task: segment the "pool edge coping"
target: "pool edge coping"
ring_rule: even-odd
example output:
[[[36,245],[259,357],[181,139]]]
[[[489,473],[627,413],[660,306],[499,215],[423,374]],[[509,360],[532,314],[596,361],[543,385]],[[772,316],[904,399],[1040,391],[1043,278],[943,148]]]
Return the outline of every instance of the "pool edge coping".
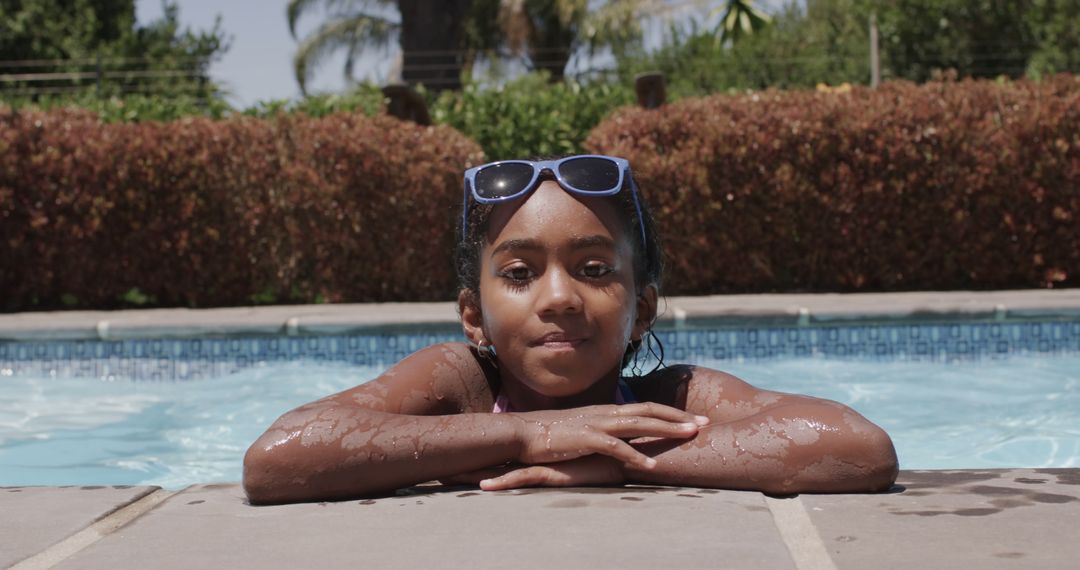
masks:
[[[61,311],[0,314],[0,341],[87,340],[118,340],[136,338],[179,338],[213,336],[317,335],[428,332],[450,332],[461,330],[454,302],[289,305],[196,309],[178,308],[105,311]],[[817,326],[915,322],[1080,319],[1080,289],[1034,290],[859,293],[721,295],[668,297],[661,301],[660,326],[676,328],[711,326]]]
[[[901,470],[898,479],[899,490],[879,495],[845,494],[800,494],[789,497],[772,497],[751,491],[718,491],[722,493],[758,494],[777,534],[773,540],[766,527],[750,538],[761,547],[777,550],[784,548],[793,568],[887,567],[938,560],[942,548],[952,553],[958,544],[963,545],[953,559],[968,560],[1003,555],[987,548],[987,540],[978,541],[973,538],[1003,539],[1015,532],[1015,515],[992,519],[959,518],[945,529],[947,540],[903,550],[880,550],[902,537],[900,543],[917,544],[930,533],[943,531],[941,527],[925,529],[925,524],[881,523],[873,510],[864,508],[871,497],[905,497],[907,502],[877,506],[895,514],[917,514],[941,497],[906,494],[912,475],[931,475],[939,480],[922,482],[932,490],[951,490],[954,497],[974,497],[972,485],[988,484],[983,474],[1020,475],[1025,471],[1058,475],[1053,491],[1061,493],[1062,476],[1080,473],[1080,468],[1002,468],[998,469],[957,469]],[[116,534],[126,528],[137,529],[151,518],[179,520],[176,511],[168,512],[166,503],[174,503],[188,493],[212,487],[225,488],[231,497],[236,483],[193,485],[171,491],[158,488],[139,499],[132,500],[96,520],[93,524],[62,539],[15,562],[13,568],[48,568],[70,561],[86,563],[94,558],[86,556],[92,549],[111,542],[115,550],[126,551],[132,561],[148,554],[141,542],[132,541],[118,547]],[[867,546],[843,549],[825,541],[836,520],[848,520],[847,526],[865,524],[869,530],[860,537]],[[1030,549],[1053,553],[1042,560],[1054,567],[1070,558],[1070,552],[1061,550],[1060,538],[1051,537],[1024,546]],[[262,508],[290,510],[281,517],[285,526],[312,511],[327,508],[327,503],[306,503]],[[1023,507],[1039,511],[1042,521],[1066,516],[1075,511],[1062,512],[1063,504],[1071,501],[1043,501]],[[200,523],[219,528],[235,528],[236,513],[216,513],[209,516],[203,515]],[[980,500],[954,499],[944,506],[934,505],[936,514],[959,514],[947,509],[981,507],[990,497]],[[869,566],[853,566],[869,551],[877,562]],[[1013,479],[1012,483],[1002,483],[1013,490],[1037,481]],[[195,550],[195,556],[204,563],[221,559]],[[574,490],[549,489],[551,498]],[[325,518],[317,524],[333,524]],[[695,488],[675,486],[674,490]],[[190,549],[181,549],[186,557]]]

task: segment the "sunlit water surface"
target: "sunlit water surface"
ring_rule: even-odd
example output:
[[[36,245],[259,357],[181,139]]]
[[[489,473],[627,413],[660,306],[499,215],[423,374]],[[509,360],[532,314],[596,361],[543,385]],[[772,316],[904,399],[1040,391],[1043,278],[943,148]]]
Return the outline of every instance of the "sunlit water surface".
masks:
[[[217,379],[170,383],[14,377],[0,377],[0,485],[149,484],[175,488],[198,482],[239,481],[242,455],[248,445],[280,414],[298,405],[366,381],[379,373],[376,369],[294,362],[256,367]],[[1021,356],[1000,360],[954,364],[923,362],[875,362],[813,359],[704,363],[733,373],[762,388],[807,394],[844,402],[886,429],[893,438],[904,469],[1080,466],[1080,355],[1055,357]]]

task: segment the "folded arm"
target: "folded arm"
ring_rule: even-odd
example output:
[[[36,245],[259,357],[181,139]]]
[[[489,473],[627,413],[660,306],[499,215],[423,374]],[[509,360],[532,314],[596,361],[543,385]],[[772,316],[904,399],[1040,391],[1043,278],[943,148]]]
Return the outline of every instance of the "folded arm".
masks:
[[[632,442],[633,447],[658,461],[654,467],[645,469],[606,457],[591,456],[568,462],[497,471],[486,470],[476,473],[484,489],[502,489],[523,486],[570,486],[629,482],[753,490],[779,494],[806,492],[873,492],[886,490],[894,483],[898,470],[895,451],[887,433],[846,406],[827,400],[760,390],[732,376],[717,371],[693,367],[674,367],[658,378],[647,379],[641,391],[650,399],[708,417],[712,420],[691,438],[641,439]]]
[[[342,407],[330,399],[309,404],[282,416],[247,452],[244,463],[244,487],[251,502],[257,504],[336,499],[387,491],[462,472],[507,462],[517,457],[516,428],[512,419],[492,414],[470,414],[431,416],[391,414],[354,406]]]
[[[387,491],[459,472],[506,462],[516,457],[515,446],[516,426],[508,419],[489,414],[467,414],[462,412],[491,406],[491,396],[483,370],[466,345],[453,343],[429,347],[408,357],[372,381],[284,413],[249,449],[244,460],[244,487],[251,503],[272,503],[334,499]]]
[[[884,431],[852,412],[809,401],[776,406],[745,418],[707,426],[689,441],[658,440],[634,445],[640,450],[656,459],[658,466],[646,472],[627,465],[624,470],[627,480],[639,482],[754,490],[779,494],[803,492],[873,492],[886,490],[894,483],[897,473],[897,462],[891,441]]]
[[[604,405],[581,408],[505,414],[490,414],[494,398],[488,375],[467,346],[450,344],[430,347],[411,356],[371,382],[293,410],[280,417],[249,449],[244,460],[244,488],[252,504],[335,499],[388,491],[405,486],[515,462],[527,464],[556,463],[594,455],[614,458],[620,464],[646,469],[656,464],[625,441],[641,437],[684,437],[696,433],[705,419],[671,407],[650,403],[622,406]]]

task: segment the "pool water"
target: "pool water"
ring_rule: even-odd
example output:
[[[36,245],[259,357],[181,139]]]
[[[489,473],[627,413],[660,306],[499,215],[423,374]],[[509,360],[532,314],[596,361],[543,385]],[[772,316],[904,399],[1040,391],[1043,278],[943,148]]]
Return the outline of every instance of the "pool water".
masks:
[[[0,379],[0,485],[149,484],[177,488],[196,483],[239,481],[242,457],[247,446],[280,414],[300,404],[371,379],[380,371],[375,367],[296,361],[259,365],[220,377],[182,382],[155,382],[15,375]],[[891,433],[904,469],[1080,466],[1080,354],[1022,355],[975,362],[875,361],[809,357],[739,362],[702,360],[700,364],[731,372],[762,388],[813,395],[846,403]]]

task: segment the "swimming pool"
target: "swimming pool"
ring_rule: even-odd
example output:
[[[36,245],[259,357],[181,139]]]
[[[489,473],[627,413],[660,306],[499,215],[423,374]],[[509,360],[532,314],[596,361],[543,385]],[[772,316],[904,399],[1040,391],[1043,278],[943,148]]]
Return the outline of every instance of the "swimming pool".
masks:
[[[118,341],[0,342],[0,485],[155,484],[175,489],[194,482],[238,481],[242,452],[279,414],[299,404],[370,379],[404,355],[431,343],[460,338],[450,330],[430,334],[128,340]],[[1080,466],[1080,321],[1037,321],[1033,322],[921,323],[838,326],[661,330],[669,361],[693,362],[729,371],[763,388],[803,393],[845,402],[891,432],[904,469]]]

